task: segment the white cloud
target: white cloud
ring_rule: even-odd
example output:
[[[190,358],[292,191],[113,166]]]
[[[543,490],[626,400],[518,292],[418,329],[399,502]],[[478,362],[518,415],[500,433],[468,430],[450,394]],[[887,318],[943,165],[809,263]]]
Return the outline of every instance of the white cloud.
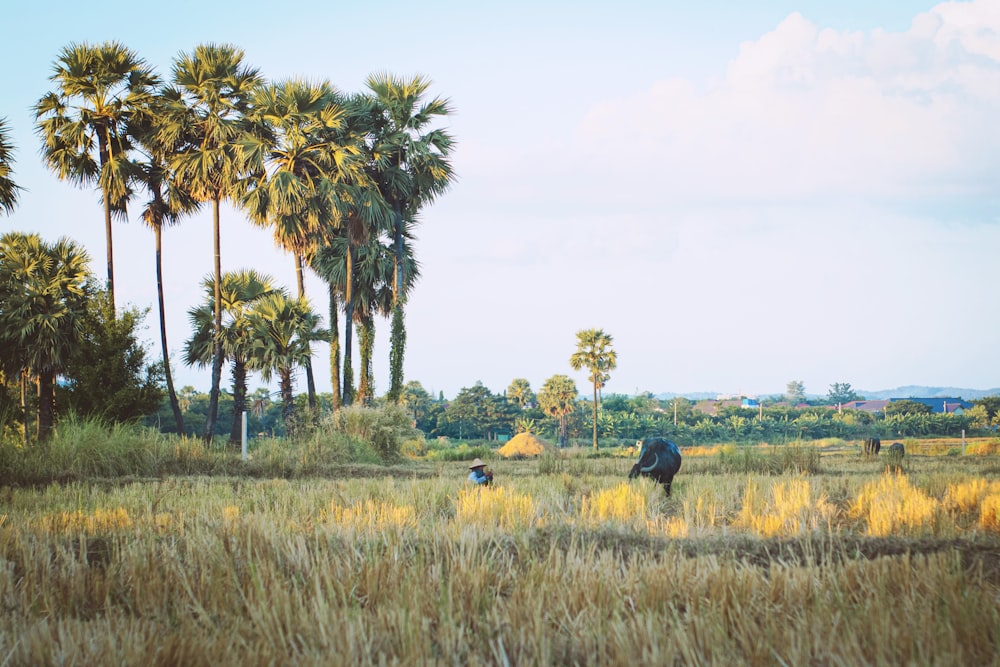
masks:
[[[636,166],[628,172],[629,184],[656,185],[671,196],[771,199],[823,196],[942,196],[978,194],[983,182],[1000,168],[1000,134],[994,130],[1000,106],[1000,3],[982,2],[943,4],[916,18],[908,32],[841,32],[820,28],[796,12],[758,40],[744,43],[718,83],[704,87],[683,79],[665,79],[630,99],[610,100],[592,109],[578,126],[579,162],[584,170],[613,144],[617,154]]]

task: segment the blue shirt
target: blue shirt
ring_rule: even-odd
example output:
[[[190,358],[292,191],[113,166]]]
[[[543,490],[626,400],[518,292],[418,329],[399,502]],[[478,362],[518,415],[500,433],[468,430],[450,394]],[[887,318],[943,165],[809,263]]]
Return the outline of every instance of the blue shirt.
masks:
[[[469,481],[478,484],[483,484],[488,483],[489,479],[482,468],[472,469],[468,478]]]

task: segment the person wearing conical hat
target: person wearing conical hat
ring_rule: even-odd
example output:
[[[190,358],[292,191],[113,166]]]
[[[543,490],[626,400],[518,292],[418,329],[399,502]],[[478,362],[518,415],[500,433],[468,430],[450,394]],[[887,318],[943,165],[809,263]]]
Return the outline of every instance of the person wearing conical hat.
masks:
[[[468,480],[474,484],[487,486],[491,484],[493,480],[493,473],[480,458],[476,457],[469,467],[470,471]]]

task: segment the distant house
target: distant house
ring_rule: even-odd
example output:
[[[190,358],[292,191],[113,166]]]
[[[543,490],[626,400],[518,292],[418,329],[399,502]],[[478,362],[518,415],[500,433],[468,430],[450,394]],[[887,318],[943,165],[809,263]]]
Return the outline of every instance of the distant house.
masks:
[[[880,413],[884,412],[885,406],[890,402],[887,400],[857,400],[843,403],[841,406],[842,409],[855,410],[871,413]]]
[[[692,407],[693,411],[712,416],[716,416],[721,408],[732,407],[746,408],[755,410],[759,408],[759,404],[757,399],[747,397],[733,398],[710,399],[704,399],[696,402]]]
[[[841,407],[846,410],[855,410],[872,413],[884,413],[887,405],[892,402],[905,401],[910,401],[927,405],[933,413],[962,414],[974,404],[957,398],[924,398],[908,397],[906,398],[892,398],[884,400],[860,400],[845,402]]]
[[[906,401],[911,401],[924,404],[930,407],[932,413],[963,414],[965,410],[973,407],[973,403],[957,398],[944,397],[936,398],[921,398],[910,397],[906,398],[890,398],[889,402]]]

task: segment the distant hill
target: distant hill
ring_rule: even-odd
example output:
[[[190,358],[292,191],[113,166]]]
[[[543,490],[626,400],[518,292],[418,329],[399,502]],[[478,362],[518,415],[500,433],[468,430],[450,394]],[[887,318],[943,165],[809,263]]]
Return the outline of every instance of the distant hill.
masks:
[[[911,397],[930,398],[961,398],[967,400],[973,400],[989,396],[1000,395],[1000,388],[982,390],[952,387],[934,387],[909,385],[893,389],[876,391],[864,390],[856,390],[859,395],[871,400],[877,400],[893,398],[907,398]]]
[[[1000,396],[1000,387],[986,390],[954,387],[937,387],[910,385],[891,389],[881,390],[855,390],[858,395],[870,400],[880,400],[892,398],[908,398],[912,397],[927,398],[961,398],[965,400],[973,400],[989,396]],[[693,400],[715,399],[723,392],[691,392],[685,393],[665,392],[656,394],[655,398],[662,400],[668,400],[678,396]],[[809,399],[822,398],[825,394],[821,395],[807,394]]]

